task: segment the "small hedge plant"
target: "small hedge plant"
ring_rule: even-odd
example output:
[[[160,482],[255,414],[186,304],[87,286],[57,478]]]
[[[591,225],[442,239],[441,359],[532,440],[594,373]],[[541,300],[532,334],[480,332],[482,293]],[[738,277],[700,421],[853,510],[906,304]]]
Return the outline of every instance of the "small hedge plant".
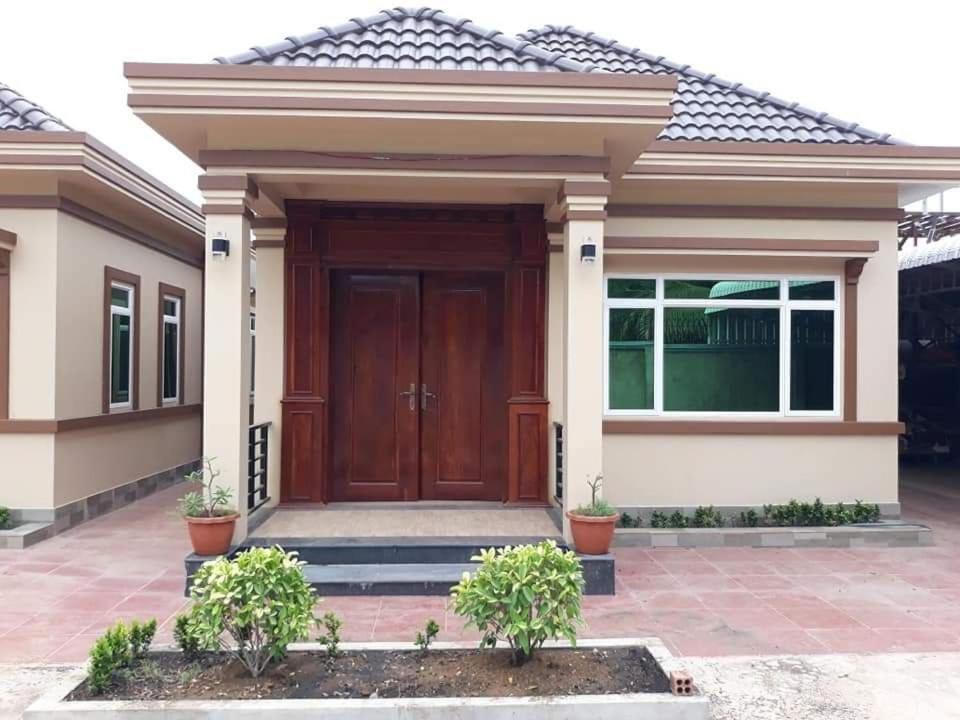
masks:
[[[12,527],[12,519],[10,510],[4,506],[0,506],[0,530],[7,529]]]
[[[194,577],[191,592],[194,605],[183,627],[184,636],[196,641],[199,650],[222,650],[231,654],[255,677],[259,677],[270,662],[283,658],[290,643],[306,639],[310,628],[317,623],[314,614],[315,592],[305,577],[296,553],[286,553],[280,547],[264,548],[255,547],[240,553],[232,560],[223,558],[205,563]]]
[[[581,604],[584,583],[581,563],[574,552],[561,550],[554,541],[546,540],[538,544],[485,550],[473,560],[481,563],[474,574],[464,573],[463,579],[452,590],[452,603],[455,612],[466,619],[467,627],[476,627],[482,634],[480,647],[496,647],[498,642],[506,642],[512,650],[511,660],[514,665],[524,664],[547,639],[565,638],[575,645],[577,628],[582,623]]]
[[[818,497],[813,503],[799,502],[793,499],[785,505],[764,505],[762,516],[752,509],[740,513],[736,516],[725,517],[712,506],[701,506],[696,509],[693,516],[688,516],[677,510],[669,515],[658,511],[652,513],[650,523],[651,528],[717,528],[726,526],[753,527],[793,527],[834,526],[880,522],[880,510],[878,504],[865,504],[858,500],[852,505],[825,505]],[[621,518],[621,527],[639,527],[641,521],[639,515],[634,519],[625,512]]]
[[[156,619],[143,623],[134,620],[129,626],[120,621],[104,633],[94,644],[90,652],[89,675],[88,683],[92,694],[101,694],[111,686],[118,672],[131,667],[145,656],[156,632]]]

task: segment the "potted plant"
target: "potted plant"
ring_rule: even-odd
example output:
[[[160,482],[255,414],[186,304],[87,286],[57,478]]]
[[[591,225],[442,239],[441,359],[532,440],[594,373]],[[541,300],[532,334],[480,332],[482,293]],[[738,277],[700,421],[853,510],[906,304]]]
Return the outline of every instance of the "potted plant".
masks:
[[[579,553],[591,555],[601,555],[609,551],[619,513],[604,499],[597,497],[602,484],[602,475],[598,475],[594,481],[588,481],[591,491],[591,503],[587,506],[578,506],[575,510],[565,513],[570,522],[575,548]]]
[[[180,510],[188,525],[189,534],[194,551],[198,555],[209,556],[225,554],[229,548],[238,514],[229,504],[232,493],[230,489],[215,484],[216,478],[220,475],[220,471],[213,468],[211,459],[204,458],[204,467],[187,475],[186,480],[201,484],[201,490],[188,493],[180,500]]]

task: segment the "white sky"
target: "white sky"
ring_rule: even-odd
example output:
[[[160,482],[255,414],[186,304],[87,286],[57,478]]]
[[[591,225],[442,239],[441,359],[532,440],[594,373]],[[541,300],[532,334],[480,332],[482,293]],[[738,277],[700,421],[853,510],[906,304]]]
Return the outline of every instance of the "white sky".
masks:
[[[792,2],[777,0],[619,0],[593,0],[577,3],[542,0],[446,0],[434,6],[510,35],[542,24],[570,24],[749,86],[920,145],[960,145],[960,101],[956,92],[960,69],[955,30],[960,26],[960,2],[945,0],[847,0]],[[122,72],[123,61],[201,62],[310,31],[319,25],[337,25],[352,17],[367,17],[390,5],[386,0],[339,2],[280,0],[180,0],[126,1],[0,0],[0,79],[76,128],[91,133],[189,197],[199,199],[195,181],[200,170],[140,121],[126,108],[126,85]],[[947,209],[960,209],[960,192],[948,194]]]

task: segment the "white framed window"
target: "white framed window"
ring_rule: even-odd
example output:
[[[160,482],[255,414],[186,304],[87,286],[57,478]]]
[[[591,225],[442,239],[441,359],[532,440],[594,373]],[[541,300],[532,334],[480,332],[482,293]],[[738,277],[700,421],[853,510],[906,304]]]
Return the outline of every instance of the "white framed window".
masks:
[[[109,408],[127,408],[132,406],[134,375],[134,337],[135,307],[137,300],[134,286],[115,281],[110,283],[110,327]]]
[[[182,371],[181,363],[182,323],[182,301],[180,297],[164,294],[162,298],[162,311],[161,332],[162,350],[161,385],[162,389],[161,402],[176,402],[180,400],[181,375]]]
[[[604,411],[607,416],[737,416],[760,417],[791,416],[839,417],[841,391],[840,354],[840,276],[712,275],[678,274],[650,276],[607,274],[604,280]]]

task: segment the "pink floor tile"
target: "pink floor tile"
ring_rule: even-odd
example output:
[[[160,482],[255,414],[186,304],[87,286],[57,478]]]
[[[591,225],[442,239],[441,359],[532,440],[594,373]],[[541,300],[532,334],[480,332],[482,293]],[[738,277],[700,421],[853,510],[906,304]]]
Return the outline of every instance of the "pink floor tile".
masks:
[[[847,628],[864,628],[864,625],[845,612],[835,608],[805,607],[786,607],[778,609],[782,614],[803,629]]]

